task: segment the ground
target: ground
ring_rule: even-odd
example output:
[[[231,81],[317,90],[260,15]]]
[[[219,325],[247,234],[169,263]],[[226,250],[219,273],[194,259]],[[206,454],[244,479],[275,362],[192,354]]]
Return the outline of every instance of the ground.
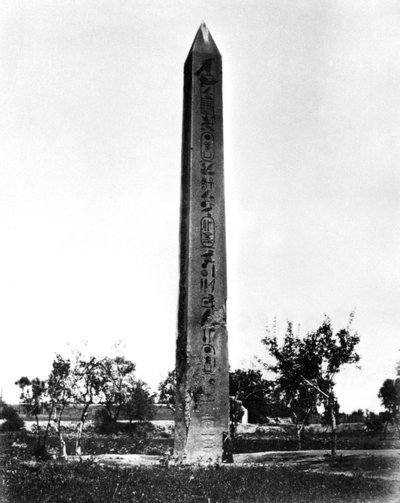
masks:
[[[390,481],[400,481],[400,449],[391,449],[389,450],[363,450],[339,451],[334,459],[325,451],[318,450],[300,451],[283,451],[238,454],[234,455],[234,466],[248,467],[260,464],[266,467],[294,467],[299,471],[329,474],[333,475],[338,474],[349,476],[361,474],[365,477],[374,478]],[[124,455],[116,454],[104,454],[95,456],[83,456],[83,459],[106,465],[126,467],[133,466],[158,466],[163,458],[155,455],[131,454]],[[71,457],[70,461],[77,461],[78,457]]]
[[[361,431],[342,434],[338,444],[344,446],[333,459],[329,453],[329,435],[325,433],[308,433],[304,443],[307,450],[293,451],[297,439],[287,430],[275,431],[260,429],[239,436],[233,465],[214,464],[189,466],[176,465],[172,459],[165,463],[174,440],[169,429],[140,424],[133,431],[110,434],[98,434],[92,428],[86,431],[84,441],[84,455],[81,459],[70,455],[67,462],[55,458],[45,462],[36,460],[31,454],[34,438],[32,433],[0,434],[0,460],[1,492],[0,503],[105,503],[168,502],[208,503],[400,503],[400,447],[398,439],[393,438],[383,441],[380,435],[368,435]],[[57,458],[57,437],[52,433],[50,437],[50,453]],[[73,453],[73,431],[66,431],[68,450]],[[328,446],[317,450],[311,446]],[[278,444],[283,450],[272,450]],[[359,449],[367,445],[370,449]]]

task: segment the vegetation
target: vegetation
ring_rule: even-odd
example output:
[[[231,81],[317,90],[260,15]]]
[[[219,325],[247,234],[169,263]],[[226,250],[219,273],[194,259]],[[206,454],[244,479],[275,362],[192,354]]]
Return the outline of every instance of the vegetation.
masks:
[[[261,423],[268,422],[268,417],[286,417],[290,415],[290,410],[282,403],[274,393],[274,382],[268,380],[263,377],[261,370],[247,369],[238,369],[229,373],[230,414],[230,419],[234,430],[236,425],[240,422],[243,415],[242,405],[249,411],[249,422],[254,423]],[[175,410],[175,399],[176,375],[175,370],[169,372],[166,378],[160,383],[158,388],[159,396],[159,403],[166,404],[171,410]]]
[[[385,423],[384,430],[386,434],[386,432],[388,423],[390,422],[396,425],[397,430],[400,438],[400,376],[395,379],[386,379],[380,389],[378,395],[384,408],[386,413],[385,418]]]
[[[38,378],[30,379],[25,376],[20,378],[16,383],[21,389],[21,399],[26,413],[35,420],[37,438],[35,450],[37,458],[48,459],[47,444],[50,430],[54,428],[58,434],[60,457],[67,459],[67,445],[64,438],[62,424],[63,416],[68,406],[76,406],[79,413],[79,418],[75,433],[75,444],[74,451],[78,456],[82,456],[82,436],[90,407],[96,404],[104,406],[103,412],[98,412],[97,419],[97,425],[102,432],[112,432],[123,409],[130,419],[138,419],[143,420],[152,417],[154,398],[143,381],[136,380],[134,375],[135,365],[123,357],[109,358],[85,357],[79,352],[75,352],[72,361],[56,354],[48,379],[42,380]],[[39,415],[46,414],[46,421],[44,426],[39,420]]]
[[[138,380],[131,391],[125,407],[126,414],[130,422],[134,420],[142,421],[153,419],[155,410],[154,404],[155,400],[155,396],[148,387],[145,382]]]
[[[275,416],[273,393],[274,383],[264,378],[262,374],[261,370],[249,369],[238,369],[229,373],[229,392],[231,396],[248,410],[249,416],[248,420],[252,423],[261,423],[266,422],[267,417]],[[284,416],[287,411],[282,410]]]
[[[5,419],[4,423],[0,426],[0,431],[17,431],[24,427],[24,421],[19,415],[15,408],[10,405],[3,403],[2,408],[0,415],[0,419]]]
[[[50,425],[51,418],[53,411],[52,406],[47,409],[48,413],[46,426],[43,430],[39,422],[39,414],[44,411],[45,405],[47,408],[47,386],[46,381],[41,380],[37,377],[31,380],[25,376],[19,379],[16,383],[21,389],[21,395],[20,397],[23,402],[26,413],[35,419],[36,423],[36,443],[34,449],[35,456],[40,459],[46,459],[48,456],[46,446]]]
[[[374,502],[386,500],[396,494],[397,487],[382,480],[365,477],[360,473],[350,477],[341,474],[333,476],[329,473],[304,472],[294,467],[277,466],[226,467],[222,466],[198,467],[174,467],[167,469],[160,466],[150,467],[133,467],[129,469],[119,468],[96,464],[90,461],[62,464],[54,462],[31,465],[11,459],[2,468],[3,486],[7,503],[65,502],[76,501],[83,503],[92,503],[100,501],[164,503],[182,501],[193,503],[216,502],[245,503],[303,503],[339,503]]]
[[[176,369],[168,372],[167,377],[160,383],[158,388],[159,402],[168,406],[171,410],[175,411],[175,403],[176,381]]]
[[[267,367],[277,374],[276,384],[277,390],[284,402],[290,409],[297,428],[299,449],[300,449],[305,426],[311,413],[316,411],[317,405],[323,404],[330,419],[332,435],[332,456],[336,453],[337,436],[336,431],[336,416],[338,412],[338,403],[334,392],[335,378],[343,365],[359,362],[359,356],[354,349],[359,341],[358,335],[352,331],[351,326],[353,317],[352,313],[347,327],[335,333],[332,328],[330,319],[326,317],[320,327],[315,332],[310,332],[302,339],[293,333],[292,323],[289,322],[282,346],[279,346],[276,336],[269,333],[262,341],[269,352],[276,360],[276,364]]]

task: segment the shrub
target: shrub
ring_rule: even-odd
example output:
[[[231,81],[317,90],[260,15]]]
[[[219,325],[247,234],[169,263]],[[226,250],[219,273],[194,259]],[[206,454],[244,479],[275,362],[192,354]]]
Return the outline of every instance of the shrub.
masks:
[[[368,433],[373,432],[379,432],[383,431],[384,424],[384,420],[381,415],[376,414],[372,412],[368,412],[366,417],[365,422],[366,429]]]
[[[129,423],[126,426],[126,432],[137,438],[143,439],[147,438],[149,433],[153,433],[155,429],[155,426],[150,422],[144,421],[139,422]]]
[[[6,420],[1,426],[1,431],[16,431],[24,427],[24,421],[19,415],[15,408],[10,405],[4,404],[3,409],[0,417]]]
[[[94,427],[96,432],[103,434],[109,434],[116,433],[117,429],[117,425],[116,421],[112,420],[109,414],[105,408],[100,408],[95,411],[94,418]]]

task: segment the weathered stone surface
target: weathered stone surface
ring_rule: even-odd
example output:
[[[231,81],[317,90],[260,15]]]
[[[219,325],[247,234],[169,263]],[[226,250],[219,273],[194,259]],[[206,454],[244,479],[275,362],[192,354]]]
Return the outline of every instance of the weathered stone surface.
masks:
[[[176,354],[177,388],[175,427],[175,453],[189,461],[211,459],[216,460],[222,456],[223,440],[229,429],[229,373],[226,318],[226,300],[227,296],[223,156],[222,85],[222,64],[220,54],[206,26],[203,22],[195,38],[184,67],[184,89],[180,252],[180,282],[177,349]]]

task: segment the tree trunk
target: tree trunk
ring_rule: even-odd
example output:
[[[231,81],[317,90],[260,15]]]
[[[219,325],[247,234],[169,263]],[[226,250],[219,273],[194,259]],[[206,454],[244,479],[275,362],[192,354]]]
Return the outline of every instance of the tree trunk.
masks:
[[[89,405],[85,406],[82,412],[80,420],[78,423],[77,427],[76,446],[76,455],[80,457],[81,457],[82,453],[82,438],[83,428],[87,413],[88,406]]]
[[[59,439],[60,447],[59,446],[60,457],[65,460],[67,460],[68,456],[67,454],[66,445],[61,429],[61,423],[62,415],[64,408],[63,406],[58,416],[54,419],[56,431]]]
[[[396,418],[395,423],[398,433],[399,438],[400,440],[400,426],[398,418],[397,420]]]
[[[302,426],[296,425],[298,441],[298,450],[300,451],[302,448]]]
[[[36,438],[37,449],[40,449],[42,445],[42,438],[41,431],[39,423],[39,418],[37,413],[35,416],[36,421],[36,425],[37,431],[36,430],[37,440]]]
[[[47,441],[48,435],[49,430],[52,416],[53,416],[54,409],[54,405],[52,402],[52,405],[48,413],[48,418],[46,428],[45,430],[43,444],[45,445]]]
[[[388,424],[389,420],[386,420],[384,426],[383,434],[383,438],[384,442],[386,442],[387,432]]]
[[[335,403],[331,403],[330,405],[331,419],[331,454],[332,456],[336,456],[337,443],[337,437],[336,418],[334,404]]]

